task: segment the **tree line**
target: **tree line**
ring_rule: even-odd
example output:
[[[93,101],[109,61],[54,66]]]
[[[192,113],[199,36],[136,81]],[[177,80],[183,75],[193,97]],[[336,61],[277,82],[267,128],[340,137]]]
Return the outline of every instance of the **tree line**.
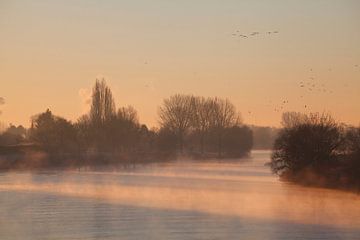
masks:
[[[1,142],[3,136],[10,128],[0,135],[0,145],[15,145],[11,147],[0,147],[0,153],[3,157],[8,155],[7,161],[1,161],[2,168],[20,165],[33,165],[45,167],[72,166],[88,166],[143,162],[170,159],[182,156],[193,158],[236,158],[246,156],[250,151],[253,144],[252,132],[250,128],[241,123],[239,115],[234,105],[228,99],[197,97],[199,96],[177,94],[165,99],[159,109],[159,129],[149,129],[146,125],[139,122],[137,111],[132,106],[116,108],[114,98],[110,89],[104,80],[96,80],[93,88],[90,111],[81,117],[74,123],[62,117],[55,115],[48,109],[44,112],[31,117],[31,126],[27,131],[22,127],[11,126],[11,131],[17,138],[10,141],[8,137],[3,137],[6,141]],[[30,155],[36,156],[32,161]]]
[[[249,127],[242,124],[240,120],[240,116],[237,112],[235,107],[228,99],[212,98],[207,98],[190,95],[183,95],[177,94],[165,100],[159,110],[159,114],[161,130],[172,134],[179,147],[181,154],[185,151],[201,155],[207,154],[209,156],[215,155],[219,158],[224,157],[240,157],[248,154],[252,147],[253,143],[252,132]]]
[[[347,126],[336,121],[329,114],[323,113],[316,113],[306,114],[293,112],[283,113],[283,128],[281,129],[275,142],[270,164],[273,172],[281,176],[282,179],[288,180],[303,184],[309,185],[342,188],[350,188],[360,190],[360,127]]]

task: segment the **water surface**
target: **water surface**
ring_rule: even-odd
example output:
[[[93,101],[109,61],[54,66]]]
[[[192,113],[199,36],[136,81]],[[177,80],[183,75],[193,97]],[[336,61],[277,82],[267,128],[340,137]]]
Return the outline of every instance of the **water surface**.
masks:
[[[98,172],[87,171],[59,172],[12,172],[0,174],[0,239],[360,239],[360,195],[334,190],[302,187],[278,181],[264,164],[269,160],[269,151],[253,151],[251,159],[227,162],[210,161],[198,162],[182,161],[160,164],[152,164],[140,167],[118,171]]]

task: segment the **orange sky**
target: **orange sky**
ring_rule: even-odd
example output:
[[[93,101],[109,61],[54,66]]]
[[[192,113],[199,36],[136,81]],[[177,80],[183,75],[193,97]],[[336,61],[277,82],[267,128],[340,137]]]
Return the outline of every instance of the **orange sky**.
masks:
[[[1,0],[0,5],[0,94],[6,102],[0,105],[0,122],[29,125],[30,116],[50,108],[56,114],[75,120],[88,109],[86,100],[96,77],[105,77],[115,96],[117,106],[132,105],[138,110],[141,121],[151,126],[157,126],[157,109],[162,99],[176,93],[192,93],[197,95],[227,97],[237,106],[245,123],[261,125],[279,126],[281,111],[329,111],[340,121],[358,125],[360,121],[360,1],[317,0],[237,1],[233,0],[155,1],[136,0],[108,1],[83,0],[75,1],[33,1]],[[248,35],[248,38],[234,37],[232,33]],[[261,34],[249,36],[254,30]],[[279,31],[269,35],[268,31]]]

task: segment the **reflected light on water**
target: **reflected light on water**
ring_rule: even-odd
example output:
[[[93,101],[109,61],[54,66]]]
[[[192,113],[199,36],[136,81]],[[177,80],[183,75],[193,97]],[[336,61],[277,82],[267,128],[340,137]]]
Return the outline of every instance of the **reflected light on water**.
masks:
[[[235,216],[259,219],[288,221],[305,224],[317,224],[355,228],[360,226],[360,197],[356,194],[340,191],[316,188],[307,188],[279,182],[264,165],[266,159],[260,153],[252,162],[227,164],[215,163],[176,163],[146,167],[129,172],[70,172],[36,176],[30,173],[22,174],[9,173],[1,176],[0,191],[43,192],[81,198],[91,198],[115,204],[162,209],[181,210],[186,210],[230,216]]]

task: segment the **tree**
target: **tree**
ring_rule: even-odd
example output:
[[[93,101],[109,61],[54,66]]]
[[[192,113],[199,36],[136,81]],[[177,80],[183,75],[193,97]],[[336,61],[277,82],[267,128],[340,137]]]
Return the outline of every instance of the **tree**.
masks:
[[[26,130],[22,125],[17,126],[10,124],[10,125],[5,131],[0,134],[0,145],[13,145],[18,144],[24,141],[25,140],[27,131]]]
[[[353,185],[360,189],[360,127],[356,128],[354,127],[350,127],[347,131],[345,137],[346,144],[345,145],[345,152],[346,154],[345,159],[343,162],[344,167],[345,175],[344,179],[346,179],[348,185]]]
[[[232,126],[234,127],[227,128],[225,129],[223,143],[224,141],[224,152],[225,152],[227,156],[234,157],[241,157],[245,156],[249,154],[253,145],[253,138],[252,131],[249,127],[245,126]]]
[[[175,154],[178,141],[178,136],[172,131],[166,128],[161,128],[157,133],[157,150],[160,157],[165,158],[171,157]]]
[[[212,107],[213,101],[209,98],[207,99],[203,97],[194,97],[193,104],[192,118],[191,124],[195,131],[196,132],[200,135],[200,151],[202,156],[204,153],[205,136],[208,131],[209,131],[210,127],[210,122],[212,111],[213,111]]]
[[[135,125],[139,124],[138,115],[136,109],[132,106],[126,106],[128,107],[123,107],[118,109],[117,116],[118,118],[123,120],[124,121],[130,122],[134,124]]]
[[[176,94],[167,99],[164,100],[163,105],[159,108],[159,112],[160,122],[161,127],[173,132],[177,137],[181,152],[183,152],[184,144],[184,139],[185,135],[191,127],[192,122],[193,112],[194,97],[191,95],[184,95]]]
[[[240,118],[236,111],[235,106],[227,99],[213,98],[209,104],[212,110],[210,116],[210,127],[215,133],[217,139],[218,157],[222,157],[223,147],[223,140],[224,130],[237,125],[240,124]]]
[[[136,149],[137,141],[139,137],[139,131],[140,125],[138,120],[138,116],[137,111],[131,106],[119,108],[117,113],[115,117],[110,121],[108,128],[108,137],[111,141],[113,145],[113,149],[120,147],[123,152],[128,151],[132,151]]]
[[[76,131],[72,123],[61,117],[53,115],[51,111],[48,109],[43,113],[41,113],[33,117],[32,120],[30,132],[30,138],[34,141],[41,145],[50,155],[54,156],[67,155],[73,153],[77,150],[77,138]],[[54,164],[59,164],[58,162]]]
[[[97,125],[102,125],[106,122],[110,120],[115,114],[115,103],[110,89],[106,84],[105,80],[103,78],[101,81],[97,79],[94,86],[92,96],[92,102],[90,112],[90,117],[92,124]]]
[[[306,171],[311,171],[315,173],[325,172],[336,164],[343,142],[342,127],[328,114],[311,113],[309,115],[297,113],[287,113],[283,115],[283,128],[280,132],[275,142],[271,160],[271,167],[273,172],[282,176],[290,178],[296,178],[298,174],[304,173]]]
[[[107,150],[112,144],[109,138],[111,131],[111,121],[116,117],[115,104],[110,88],[106,84],[105,80],[103,78],[101,81],[97,79],[93,88],[91,110],[90,108],[89,119],[90,125],[88,129],[89,132],[88,135],[90,138],[91,145],[98,150],[103,151]]]

